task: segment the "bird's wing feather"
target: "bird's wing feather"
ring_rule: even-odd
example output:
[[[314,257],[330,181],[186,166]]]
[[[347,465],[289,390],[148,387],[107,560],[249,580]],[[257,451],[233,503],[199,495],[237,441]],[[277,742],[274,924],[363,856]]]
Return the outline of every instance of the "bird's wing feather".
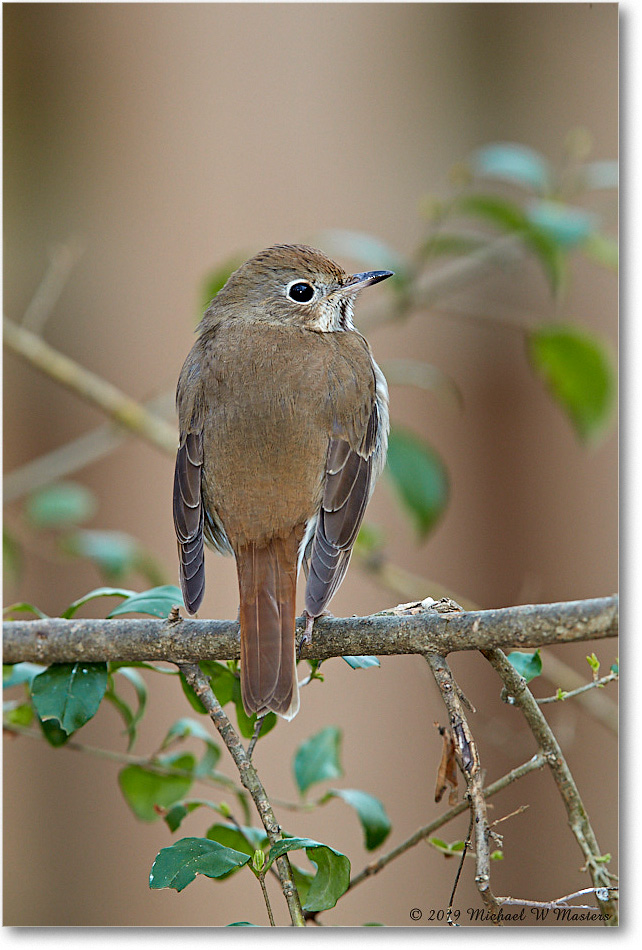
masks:
[[[373,401],[364,439],[357,451],[345,439],[335,438],[330,441],[326,464],[323,496],[311,549],[306,588],[306,610],[310,616],[319,616],[323,611],[342,582],[349,564],[353,547],[371,492],[375,446],[379,422],[377,404]]]

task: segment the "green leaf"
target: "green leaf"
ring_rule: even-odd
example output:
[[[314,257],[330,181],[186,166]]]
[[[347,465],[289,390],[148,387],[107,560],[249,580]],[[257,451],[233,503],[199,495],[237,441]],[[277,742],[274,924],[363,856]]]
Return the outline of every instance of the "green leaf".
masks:
[[[303,907],[304,911],[317,912],[332,908],[348,888],[350,880],[350,861],[345,855],[329,846],[307,838],[287,838],[276,843],[269,851],[267,869],[280,856],[293,850],[305,849],[308,859],[317,866],[317,872],[311,884]]]
[[[237,720],[239,731],[244,738],[251,738],[253,735],[257,719],[256,713],[248,717],[243,705],[241,693],[240,680],[234,676],[232,698],[235,705]],[[259,735],[260,739],[268,733],[275,727],[277,720],[276,714],[272,712],[263,717],[263,723]]]
[[[421,252],[424,257],[429,258],[448,256],[465,256],[476,252],[487,244],[487,239],[477,235],[437,231],[425,241]]]
[[[447,857],[452,857],[460,854],[464,850],[465,844],[464,840],[460,840],[448,843],[441,839],[436,837],[431,837],[428,843]]]
[[[10,708],[6,708],[4,714],[5,720],[9,723],[24,726],[30,726],[34,717],[34,710],[30,703],[22,703],[17,705],[11,705]]]
[[[18,602],[3,609],[3,615],[5,618],[9,618],[16,613],[22,613],[24,612],[33,614],[41,619],[47,619],[47,615],[44,613],[37,607],[31,604],[24,602]]]
[[[619,268],[619,248],[617,240],[609,235],[599,232],[594,232],[582,243],[581,248],[586,255],[601,266],[603,266],[617,273]]]
[[[529,221],[544,233],[550,236],[555,243],[564,247],[573,247],[585,241],[596,228],[599,220],[596,215],[580,208],[557,202],[547,200],[534,202],[527,207],[527,216]]]
[[[303,795],[311,785],[329,779],[340,777],[342,773],[339,757],[341,733],[337,727],[327,727],[301,744],[297,750],[294,760],[294,775],[299,791]]]
[[[160,816],[158,809],[162,810],[168,808],[185,797],[193,782],[193,774],[181,775],[163,774],[150,767],[139,765],[130,765],[121,770],[118,779],[122,794],[137,818],[150,822],[157,820]],[[193,773],[196,762],[195,757],[189,753],[159,757],[154,764],[164,768],[171,768]]]
[[[252,856],[257,849],[268,851],[269,843],[264,830],[251,826],[243,825],[239,827],[229,824],[218,823],[211,826],[206,833],[207,839],[216,841],[224,846]]]
[[[516,651],[508,654],[507,659],[520,675],[524,678],[527,683],[541,674],[542,668],[542,664],[540,650],[538,649],[533,653],[527,653]]]
[[[147,698],[147,688],[144,680],[135,670],[124,666],[118,666],[110,675],[106,698],[117,708],[124,720],[129,739],[128,744],[128,752],[133,747],[136,737],[136,730],[145,710]],[[135,714],[131,708],[116,691],[113,673],[117,673],[129,681],[133,687],[136,694],[138,705]]]
[[[412,433],[395,426],[390,432],[388,448],[387,467],[394,487],[403,505],[412,518],[420,538],[424,539],[438,521],[447,506],[449,494],[448,476],[445,467],[436,452],[420,438]]]
[[[31,524],[37,529],[57,529],[64,528],[84,522],[93,516],[97,507],[96,501],[92,492],[82,485],[72,482],[60,482],[42,489],[31,495],[25,506],[26,514]]]
[[[522,145],[507,142],[489,144],[478,149],[474,152],[471,160],[473,171],[477,175],[499,179],[524,186],[542,192],[550,188],[551,174],[549,166],[544,157],[534,150]]]
[[[240,921],[225,925],[228,927],[257,927],[260,925],[253,924],[249,922],[245,921]]]
[[[160,748],[166,748],[173,742],[187,738],[194,737],[203,741],[206,746],[205,754],[196,767],[195,775],[200,776],[210,774],[215,767],[220,757],[220,749],[206,728],[199,721],[185,717],[172,724]]]
[[[372,850],[378,847],[387,837],[391,829],[391,824],[381,801],[375,797],[357,789],[333,789],[329,791],[330,796],[340,798],[353,808],[356,812],[364,832],[366,850]]]
[[[200,799],[191,799],[178,802],[169,808],[163,818],[169,829],[173,832],[177,830],[186,816],[195,810],[200,807],[207,807],[219,813],[224,812],[224,806],[208,800]],[[198,767],[194,773],[196,777],[198,771]]]
[[[203,838],[182,838],[173,845],[160,851],[152,866],[149,879],[149,885],[151,889],[172,888],[179,892],[195,879],[197,873],[212,878],[218,878],[249,862],[250,856],[222,846],[216,842]]]
[[[34,677],[42,672],[47,668],[44,666],[27,662],[23,662],[12,665],[3,665],[3,689],[26,683],[31,684]]]
[[[17,580],[21,573],[23,561],[22,550],[20,545],[10,532],[9,533],[3,525],[3,567],[7,581],[10,576],[13,580]]]
[[[168,616],[173,606],[183,607],[183,600],[180,588],[175,585],[163,585],[138,593],[133,594],[111,611],[107,618],[133,613],[140,613],[147,614],[164,619]]]
[[[555,399],[566,412],[580,439],[584,441],[594,440],[602,433],[609,421],[616,391],[615,374],[605,347],[594,337],[571,326],[558,324],[542,325],[530,333],[528,340],[529,356],[534,367]]]
[[[206,277],[203,286],[201,312],[208,307],[212,300],[223,287],[232,273],[244,262],[245,258],[237,256],[230,258],[221,265],[211,271]]]
[[[70,736],[60,726],[57,720],[53,719],[44,721],[38,718],[39,724],[46,740],[52,747],[57,748],[62,746],[69,740]]]
[[[128,589],[108,587],[100,587],[91,591],[69,605],[61,615],[62,618],[69,619],[74,616],[78,609],[85,604],[95,599],[105,597],[118,597],[127,598],[132,596],[135,592]]]
[[[376,656],[367,656],[344,656],[342,657],[349,666],[354,669],[364,669],[374,667],[380,667],[380,662]]]
[[[227,665],[217,661],[201,661],[199,665],[202,671],[210,680],[210,684],[221,706],[225,705],[233,699],[234,695],[234,685],[238,678]]]
[[[72,534],[66,537],[62,543],[64,550],[77,557],[85,558],[93,562],[105,575],[114,579],[118,579],[136,568],[139,554],[138,546],[134,539],[125,533],[117,531],[79,529]]]
[[[463,213],[477,217],[505,231],[519,235],[538,258],[552,289],[553,293],[558,294],[563,286],[565,275],[565,254],[557,242],[546,232],[529,220],[528,216],[517,203],[497,196],[473,194],[465,196],[458,200],[456,207]]]
[[[31,686],[31,694],[35,709],[42,721],[55,720],[68,736],[80,728],[96,714],[107,687],[107,667],[105,663],[54,664],[34,677]]]

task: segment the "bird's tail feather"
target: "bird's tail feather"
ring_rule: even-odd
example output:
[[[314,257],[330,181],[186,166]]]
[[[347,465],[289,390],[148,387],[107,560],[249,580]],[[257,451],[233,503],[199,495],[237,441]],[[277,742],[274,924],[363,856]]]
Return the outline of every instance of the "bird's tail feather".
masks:
[[[298,549],[303,532],[303,526],[296,528],[286,539],[276,538],[264,544],[249,543],[236,551],[240,598],[241,655],[241,686],[244,707],[248,715],[266,713],[271,710],[288,719],[294,718],[299,707],[295,651],[296,590]]]

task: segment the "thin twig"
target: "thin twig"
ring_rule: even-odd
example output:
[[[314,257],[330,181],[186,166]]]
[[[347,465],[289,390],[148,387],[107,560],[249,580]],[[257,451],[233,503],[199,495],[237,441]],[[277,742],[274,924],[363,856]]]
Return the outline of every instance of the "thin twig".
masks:
[[[32,365],[99,409],[114,421],[166,452],[172,453],[176,451],[178,436],[175,428],[146,410],[142,405],[126,395],[116,387],[52,347],[35,334],[5,317],[3,321],[5,342],[13,352],[23,357]]]
[[[54,245],[50,250],[50,263],[39,286],[33,296],[23,316],[22,327],[36,334],[40,334],[56,304],[73,268],[82,255],[83,247],[79,240],[73,238],[65,243]]]
[[[59,447],[28,462],[6,475],[3,484],[3,503],[7,505],[55,481],[66,477],[103,458],[121,444],[130,434],[126,429],[114,423],[108,422]],[[168,408],[174,404],[174,392],[162,394],[143,404],[146,410],[158,416],[167,416]]]
[[[509,695],[509,701],[521,710],[541,750],[545,755],[565,807],[570,827],[581,849],[594,885],[602,914],[606,916],[605,925],[617,926],[617,912],[612,899],[601,899],[599,895],[606,893],[603,889],[609,887],[609,876],[589,818],[570,770],[557,740],[524,680],[514,668],[500,649],[481,651],[501,678]]]
[[[474,840],[476,871],[475,882],[483,902],[495,923],[499,908],[490,884],[490,852],[489,841],[490,835],[485,798],[483,793],[482,772],[480,760],[473,737],[464,712],[464,706],[460,698],[460,691],[444,657],[436,654],[429,653],[424,656],[430,667],[449,715],[450,727],[455,745],[455,753],[459,767],[466,781],[471,813],[471,830]]]
[[[598,891],[605,891],[605,894],[600,895],[602,898],[607,897],[611,891],[617,891],[617,887],[601,888],[589,887],[547,902],[543,902],[507,897],[498,897],[497,900],[500,905],[522,905],[522,906],[553,910],[560,909],[585,910],[596,911],[595,905],[585,905],[569,904],[568,901],[587,894],[593,894],[597,896]]]
[[[254,802],[271,846],[282,839],[281,830],[265,790],[237,734],[215,696],[206,677],[196,664],[178,664],[187,681],[201,700],[229,751],[239,771],[241,782],[250,794]],[[287,854],[283,854],[276,862],[279,872],[283,893],[287,904],[293,926],[305,926],[305,920]]]
[[[470,807],[468,801],[462,801],[428,824],[419,829],[389,852],[368,865],[350,881],[350,890],[369,877],[379,872],[391,862],[431,835]],[[483,789],[483,794],[486,799],[491,798],[514,782],[533,771],[540,769],[547,763],[544,754],[538,753],[528,761],[507,773],[495,782]]]
[[[570,691],[565,691],[561,690],[560,693],[553,696],[535,699],[538,705],[548,704],[558,702],[562,702],[575,697],[597,687],[597,688],[604,687],[605,684],[619,680],[619,674],[615,672],[611,673],[600,678],[587,683],[582,686]]]

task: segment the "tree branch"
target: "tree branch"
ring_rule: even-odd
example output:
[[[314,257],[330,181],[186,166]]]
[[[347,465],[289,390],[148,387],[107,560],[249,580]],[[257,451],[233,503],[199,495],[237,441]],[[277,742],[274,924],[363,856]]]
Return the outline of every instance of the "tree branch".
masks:
[[[387,611],[367,617],[334,618],[325,616],[315,622],[311,643],[302,645],[301,658],[325,659],[346,655],[446,654],[459,651],[533,647],[613,637],[618,633],[618,597],[614,596],[583,601],[510,607],[501,609],[442,614],[418,604],[409,610]],[[49,618],[30,621],[5,621],[3,625],[3,663],[13,663],[26,661],[47,664],[64,662],[141,661],[195,662],[206,659],[234,659],[240,656],[239,629],[237,622],[224,620],[182,620],[175,622],[153,619],[115,618],[111,620]],[[297,622],[298,633],[303,634],[304,622],[300,617]]]
[[[520,708],[542,752],[545,756],[565,807],[570,827],[584,855],[587,868],[592,878],[601,912],[605,917],[605,926],[617,926],[617,912],[609,891],[610,884],[608,872],[587,813],[574,780],[558,742],[522,676],[513,667],[499,648],[483,652],[504,683],[509,696],[509,701]]]
[[[163,420],[153,415],[139,403],[124,394],[119,389],[53,348],[37,335],[5,317],[3,321],[5,342],[13,352],[23,357],[35,367],[98,408],[114,421],[166,452],[175,453],[178,442],[177,430]]]
[[[203,703],[235,763],[238,769],[241,781],[253,799],[271,846],[281,840],[281,830],[261,781],[237,734],[212,691],[209,681],[197,665],[181,663],[180,667],[186,679]],[[292,926],[305,926],[305,920],[287,854],[283,854],[276,862],[283,892],[290,914]]]

